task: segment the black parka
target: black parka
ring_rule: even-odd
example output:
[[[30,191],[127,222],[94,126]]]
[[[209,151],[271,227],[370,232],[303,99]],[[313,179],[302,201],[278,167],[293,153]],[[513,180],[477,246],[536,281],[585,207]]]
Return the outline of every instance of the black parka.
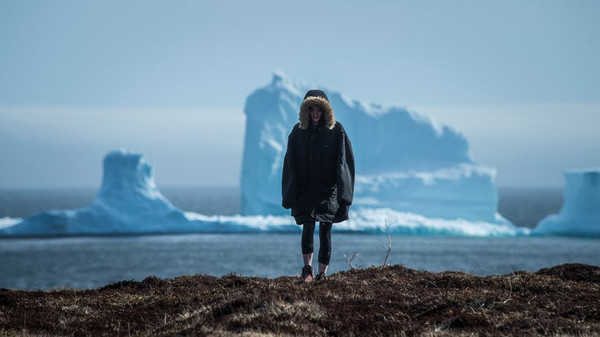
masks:
[[[302,224],[314,221],[331,222],[336,223],[347,220],[349,207],[352,204],[355,172],[353,150],[349,139],[341,123],[334,120],[333,111],[325,111],[318,125],[305,125],[303,129],[303,109],[301,109],[301,122],[295,125],[288,138],[287,149],[284,160],[282,179],[282,206],[287,209],[291,208],[291,214],[295,219],[297,224]]]

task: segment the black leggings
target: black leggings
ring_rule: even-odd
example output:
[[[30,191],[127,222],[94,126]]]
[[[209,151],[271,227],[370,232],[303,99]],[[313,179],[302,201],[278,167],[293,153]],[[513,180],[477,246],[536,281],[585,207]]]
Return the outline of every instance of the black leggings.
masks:
[[[318,262],[325,265],[329,265],[331,253],[331,235],[332,223],[328,222],[320,222],[319,230],[319,234],[320,244],[319,251]],[[314,250],[313,239],[315,227],[315,221],[303,224],[302,237],[302,254],[311,254]]]

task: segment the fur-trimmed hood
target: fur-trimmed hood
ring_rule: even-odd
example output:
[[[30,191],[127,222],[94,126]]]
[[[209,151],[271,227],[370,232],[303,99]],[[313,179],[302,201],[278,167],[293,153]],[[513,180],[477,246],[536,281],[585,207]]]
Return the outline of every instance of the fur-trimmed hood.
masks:
[[[306,94],[302,103],[300,107],[299,117],[300,127],[302,129],[307,129],[311,122],[310,117],[310,107],[314,105],[320,106],[323,111],[322,119],[324,119],[325,125],[328,129],[333,129],[335,125],[336,121],[333,109],[324,91],[320,90],[309,90]]]

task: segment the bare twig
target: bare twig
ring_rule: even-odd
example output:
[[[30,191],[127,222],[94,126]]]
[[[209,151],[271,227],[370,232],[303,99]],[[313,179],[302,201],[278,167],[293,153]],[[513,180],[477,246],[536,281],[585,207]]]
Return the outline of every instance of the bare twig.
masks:
[[[501,303],[503,303],[505,304],[512,299],[512,294],[513,290],[512,285],[510,278],[511,277],[507,278],[508,282],[510,288],[508,298]]]
[[[388,261],[391,251],[392,248],[391,241],[390,226],[394,223],[388,223],[386,218],[385,222],[385,226],[388,242],[387,248],[382,245],[381,247],[385,250],[386,250],[386,255],[384,260],[383,265],[384,266],[388,265],[387,261]]]
[[[360,255],[359,254],[355,249],[351,258],[347,257],[351,254],[348,253],[348,255],[344,255],[346,262],[350,267],[352,270],[361,268],[360,267],[360,265],[353,265],[353,259]]]

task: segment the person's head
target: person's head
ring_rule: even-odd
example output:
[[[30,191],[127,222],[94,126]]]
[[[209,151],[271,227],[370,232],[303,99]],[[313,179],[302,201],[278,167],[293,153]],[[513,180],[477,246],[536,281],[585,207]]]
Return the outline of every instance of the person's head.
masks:
[[[313,124],[318,124],[321,118],[322,118],[323,112],[322,108],[318,105],[313,105],[309,107],[309,112],[310,118]]]
[[[311,123],[316,124],[320,123],[322,118],[325,126],[326,127],[332,130],[335,125],[335,118],[334,113],[327,96],[323,90],[314,89],[307,92],[300,107],[300,112],[299,116],[300,126],[301,129],[306,129]]]

